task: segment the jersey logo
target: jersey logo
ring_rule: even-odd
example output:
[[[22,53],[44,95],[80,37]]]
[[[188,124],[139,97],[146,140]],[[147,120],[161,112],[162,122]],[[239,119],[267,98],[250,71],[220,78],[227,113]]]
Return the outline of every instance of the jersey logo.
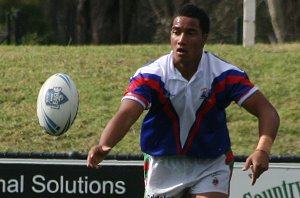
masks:
[[[212,183],[214,186],[218,186],[219,182],[218,178],[216,176],[214,179],[213,177]]]
[[[210,89],[206,88],[202,88],[204,89],[201,89],[202,93],[200,99],[204,99],[203,100],[208,98],[210,94]]]

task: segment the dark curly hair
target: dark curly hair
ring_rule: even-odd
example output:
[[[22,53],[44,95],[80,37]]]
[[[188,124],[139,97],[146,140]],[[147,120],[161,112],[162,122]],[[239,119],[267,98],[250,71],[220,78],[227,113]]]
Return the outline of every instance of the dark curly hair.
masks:
[[[183,16],[195,18],[199,20],[199,24],[201,29],[203,32],[203,33],[208,34],[210,30],[210,21],[209,17],[205,11],[204,10],[204,9],[198,7],[191,3],[186,3],[188,4],[184,4],[178,11],[174,18],[179,16]]]

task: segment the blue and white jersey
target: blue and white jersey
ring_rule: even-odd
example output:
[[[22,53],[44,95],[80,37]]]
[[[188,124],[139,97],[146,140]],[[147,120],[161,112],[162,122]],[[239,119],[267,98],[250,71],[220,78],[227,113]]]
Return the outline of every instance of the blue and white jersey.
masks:
[[[226,120],[225,108],[233,101],[240,105],[252,94],[258,89],[250,82],[246,73],[235,66],[228,63],[208,52],[203,52],[197,71],[189,81],[184,78],[178,70],[174,67],[171,53],[161,57],[139,69],[131,79],[130,84],[123,98],[134,100],[141,104],[144,108],[149,110],[143,121],[141,132],[141,147],[142,151],[153,156],[172,155],[182,155],[203,158],[210,158],[219,156],[226,153],[231,150],[231,145]]]

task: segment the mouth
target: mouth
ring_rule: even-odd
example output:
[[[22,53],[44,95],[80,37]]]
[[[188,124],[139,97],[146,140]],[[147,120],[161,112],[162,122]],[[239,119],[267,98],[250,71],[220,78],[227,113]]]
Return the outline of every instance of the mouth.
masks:
[[[179,54],[184,55],[182,54],[186,54],[188,52],[186,48],[180,47],[176,49],[176,53]]]

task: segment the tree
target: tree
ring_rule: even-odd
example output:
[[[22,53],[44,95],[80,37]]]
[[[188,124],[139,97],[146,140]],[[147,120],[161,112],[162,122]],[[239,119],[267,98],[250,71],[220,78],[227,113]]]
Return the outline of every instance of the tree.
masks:
[[[272,26],[273,26],[274,33],[276,37],[278,43],[283,43],[284,39],[284,33],[285,35],[284,28],[284,20],[282,6],[280,0],[266,0],[268,6],[271,19]]]
[[[299,34],[300,16],[299,11],[300,7],[300,3],[299,0],[287,0],[283,1],[279,0],[265,0],[268,6],[270,16],[273,29],[276,39],[278,43],[282,43],[286,41],[299,40]]]
[[[20,10],[22,14],[21,20],[24,43],[47,44],[103,44],[136,43],[168,43],[170,27],[172,18],[177,9],[184,3],[191,2],[204,8],[209,14],[211,21],[211,29],[209,39],[210,43],[235,43],[236,20],[243,16],[243,1],[237,0],[166,0],[162,1],[154,0],[84,0],[28,0],[24,1],[12,0],[0,0],[0,30],[4,33],[3,27],[5,27],[5,13]],[[300,40],[300,0],[257,0],[256,33],[258,42],[288,42]]]
[[[95,44],[104,43],[110,44],[114,43],[127,42],[131,26],[132,18],[135,12],[135,8],[136,0],[107,0],[103,1],[95,0],[79,0],[77,5],[76,32],[76,43],[80,44],[84,43],[86,44],[91,43]]]

